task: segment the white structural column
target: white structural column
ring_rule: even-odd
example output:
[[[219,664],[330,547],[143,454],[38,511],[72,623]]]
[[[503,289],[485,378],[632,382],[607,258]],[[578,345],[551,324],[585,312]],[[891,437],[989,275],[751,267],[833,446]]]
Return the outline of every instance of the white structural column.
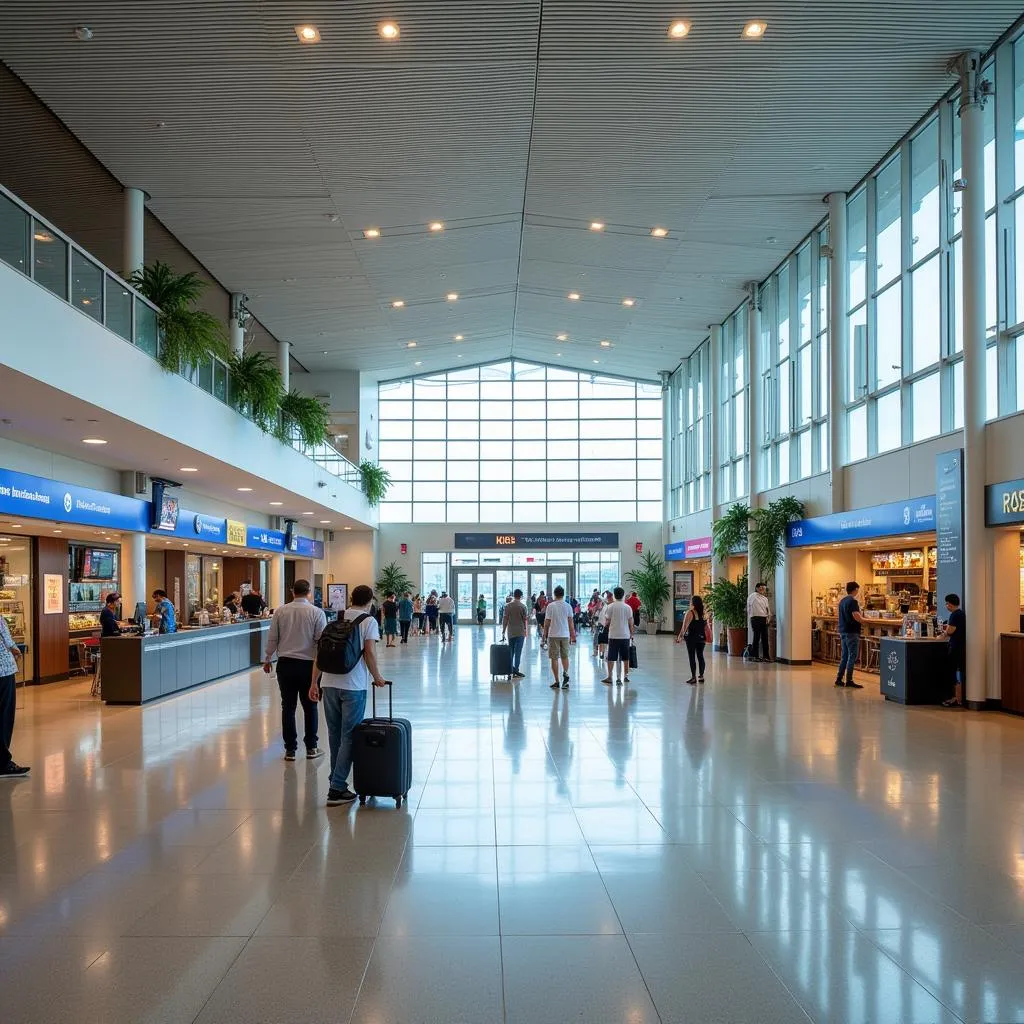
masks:
[[[231,298],[229,329],[230,350],[233,355],[238,356],[243,355],[244,346],[245,296],[240,293],[232,293]]]
[[[275,609],[282,606],[285,602],[285,558],[283,554],[275,554],[270,557],[268,569],[268,593],[265,598],[269,606]]]
[[[849,346],[847,313],[849,302],[849,288],[846,264],[847,236],[847,195],[841,191],[828,194],[828,239],[832,255],[829,261],[829,404],[829,467],[831,502],[830,512],[845,511],[845,495],[843,462],[844,454],[843,440],[845,424],[844,404],[845,356]]]
[[[776,575],[773,608],[777,618],[776,651],[777,658],[790,664],[811,664],[812,606],[812,556],[809,550],[797,548],[791,548],[786,550],[783,564]]]
[[[123,246],[123,274],[127,278],[137,271],[142,271],[145,262],[144,241],[144,229],[146,193],[141,189],[129,187],[124,189],[124,223]]]
[[[711,522],[716,520],[718,512],[720,484],[721,448],[721,435],[720,410],[721,406],[720,385],[722,370],[722,339],[723,329],[721,324],[714,324],[709,327],[710,336],[707,386],[705,390],[707,405],[705,412],[705,423],[711,423],[710,438],[710,473],[709,506]],[[712,555],[711,566],[711,577],[713,582],[725,573],[725,566]]]
[[[988,660],[983,625],[989,621],[986,554],[989,550],[984,519],[984,492],[986,477],[985,422],[986,412],[985,262],[984,144],[982,98],[979,87],[981,55],[973,52],[961,55],[958,65],[961,87],[959,114],[961,119],[962,165],[966,186],[962,194],[962,294],[964,350],[964,519],[963,557],[965,592],[961,599],[968,618],[978,625],[975,642],[967,642],[966,701],[980,705],[986,700]]]
[[[749,385],[748,417],[749,504],[752,510],[758,506],[758,496],[762,487],[761,474],[761,439],[763,435],[763,416],[759,359],[760,335],[760,308],[759,286],[757,282],[751,282],[748,286],[749,291],[747,329],[747,355],[746,366]],[[760,568],[751,554],[748,554],[748,568],[749,586],[752,591],[760,576]]]
[[[286,341],[278,341],[278,364],[284,391],[287,392],[290,390],[290,343]]]
[[[147,602],[146,585],[146,535],[141,533],[127,534],[121,546],[121,571],[122,617],[127,618],[133,615],[138,602]]]

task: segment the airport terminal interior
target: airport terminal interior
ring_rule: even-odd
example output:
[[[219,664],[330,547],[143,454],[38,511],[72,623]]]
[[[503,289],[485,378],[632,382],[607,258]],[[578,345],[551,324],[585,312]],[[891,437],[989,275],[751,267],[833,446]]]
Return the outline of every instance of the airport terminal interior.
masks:
[[[348,1024],[1008,1024],[1024,1021],[1024,14],[1020,0],[867,3],[727,0],[286,3],[5,1],[0,21],[0,1024],[287,1024],[320,1020]]]

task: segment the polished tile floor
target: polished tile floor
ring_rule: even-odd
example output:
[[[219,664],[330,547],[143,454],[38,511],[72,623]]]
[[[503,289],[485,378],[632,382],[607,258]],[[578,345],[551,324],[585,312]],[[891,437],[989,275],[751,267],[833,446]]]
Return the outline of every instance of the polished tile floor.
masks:
[[[573,688],[553,694],[535,642],[528,646],[521,685],[491,684],[486,672],[489,631],[463,626],[453,648],[422,640],[380,654],[387,675],[396,681],[396,709],[414,722],[414,787],[408,807],[325,808],[327,763],[283,763],[275,685],[257,671],[142,709],[105,708],[87,699],[88,682],[28,689],[16,728],[15,757],[34,766],[30,780],[0,784],[0,1022],[357,1022],[363,1024],[742,1022],[855,1022],[1024,1021],[1024,719],[887,706],[874,689],[835,691],[827,671],[742,665],[715,655],[704,687],[686,687],[685,655],[666,638],[642,638],[632,688],[608,689],[585,646],[573,651]]]

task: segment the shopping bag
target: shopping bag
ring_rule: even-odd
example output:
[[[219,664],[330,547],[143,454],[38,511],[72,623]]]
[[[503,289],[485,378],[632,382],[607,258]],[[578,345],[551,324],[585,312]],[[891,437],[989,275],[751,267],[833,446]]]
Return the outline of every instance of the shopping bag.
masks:
[[[704,637],[705,643],[709,644],[713,642],[713,633],[711,624],[709,620],[705,620]]]

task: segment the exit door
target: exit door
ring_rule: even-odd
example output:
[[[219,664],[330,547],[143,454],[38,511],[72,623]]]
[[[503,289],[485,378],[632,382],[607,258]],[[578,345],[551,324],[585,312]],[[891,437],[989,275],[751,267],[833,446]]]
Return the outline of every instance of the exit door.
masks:
[[[477,623],[477,611],[479,600],[482,596],[485,603],[484,624],[491,624],[495,623],[495,570],[458,570],[453,573],[454,579],[452,590],[457,609],[457,623]]]

